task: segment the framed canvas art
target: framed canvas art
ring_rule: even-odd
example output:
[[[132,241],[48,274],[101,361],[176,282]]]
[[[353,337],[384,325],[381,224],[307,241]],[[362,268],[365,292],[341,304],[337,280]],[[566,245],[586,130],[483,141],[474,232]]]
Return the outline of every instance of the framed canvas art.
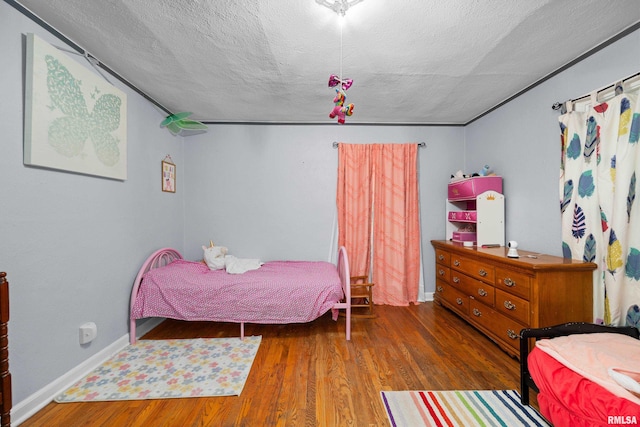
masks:
[[[162,161],[162,191],[176,193],[176,165],[171,162],[169,158]]]
[[[122,180],[127,179],[127,127],[126,94],[112,85],[101,76],[30,32],[27,37],[25,81],[24,164]]]

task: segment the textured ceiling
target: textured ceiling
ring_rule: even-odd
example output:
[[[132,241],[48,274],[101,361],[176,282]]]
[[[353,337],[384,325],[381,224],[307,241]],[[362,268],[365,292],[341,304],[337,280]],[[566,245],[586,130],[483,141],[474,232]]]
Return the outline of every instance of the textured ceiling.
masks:
[[[330,74],[340,74],[355,81],[347,93],[347,102],[355,104],[354,114],[346,123],[371,123],[464,124],[640,21],[639,0],[446,0],[365,0],[348,10],[341,29],[337,14],[311,0],[106,0],[21,0],[17,1],[171,112],[192,111],[194,119],[214,122],[332,123],[328,117],[335,92],[327,86]]]

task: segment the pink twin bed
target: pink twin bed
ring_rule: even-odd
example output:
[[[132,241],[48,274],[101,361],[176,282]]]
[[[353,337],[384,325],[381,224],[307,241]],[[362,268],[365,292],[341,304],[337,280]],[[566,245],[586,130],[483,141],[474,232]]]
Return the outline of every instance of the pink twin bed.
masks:
[[[351,307],[349,265],[345,247],[339,249],[337,266],[327,262],[295,261],[281,261],[267,262],[258,269],[239,274],[230,274],[223,270],[210,270],[205,263],[184,260],[179,252],[170,248],[159,249],[146,259],[135,280],[130,301],[130,343],[136,343],[136,319],[155,317],[192,321],[212,321],[241,323],[241,337],[244,337],[244,323],[276,324],[303,323],[310,322],[332,309],[333,319],[337,320],[339,310],[344,309],[346,313],[346,339],[350,340]]]

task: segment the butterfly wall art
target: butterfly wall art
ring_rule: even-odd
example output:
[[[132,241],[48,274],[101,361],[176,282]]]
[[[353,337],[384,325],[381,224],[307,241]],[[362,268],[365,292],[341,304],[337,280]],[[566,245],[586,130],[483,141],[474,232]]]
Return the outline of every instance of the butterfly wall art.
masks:
[[[24,164],[124,180],[127,174],[126,94],[112,85],[99,75],[30,32],[27,38],[25,104]]]

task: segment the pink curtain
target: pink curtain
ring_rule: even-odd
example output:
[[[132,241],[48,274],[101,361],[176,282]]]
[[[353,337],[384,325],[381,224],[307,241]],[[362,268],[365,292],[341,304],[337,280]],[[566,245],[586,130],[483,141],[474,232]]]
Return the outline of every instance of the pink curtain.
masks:
[[[345,246],[349,257],[350,275],[355,276],[368,275],[370,263],[371,218],[371,176],[372,172],[371,159],[371,146],[359,144],[339,144],[338,183],[337,198],[339,233],[338,238],[338,246]]]
[[[417,169],[417,144],[339,144],[338,206],[339,228],[339,244],[346,246],[351,262],[353,258],[352,276],[368,274],[372,256],[372,281],[376,284],[373,289],[373,299],[375,303],[402,306],[417,302],[420,272],[420,238]]]
[[[379,144],[373,146],[375,183],[373,231],[374,248],[373,253],[373,279],[376,284],[373,288],[373,299],[375,303],[402,306],[417,302],[420,271],[420,238],[417,169],[417,144]]]

